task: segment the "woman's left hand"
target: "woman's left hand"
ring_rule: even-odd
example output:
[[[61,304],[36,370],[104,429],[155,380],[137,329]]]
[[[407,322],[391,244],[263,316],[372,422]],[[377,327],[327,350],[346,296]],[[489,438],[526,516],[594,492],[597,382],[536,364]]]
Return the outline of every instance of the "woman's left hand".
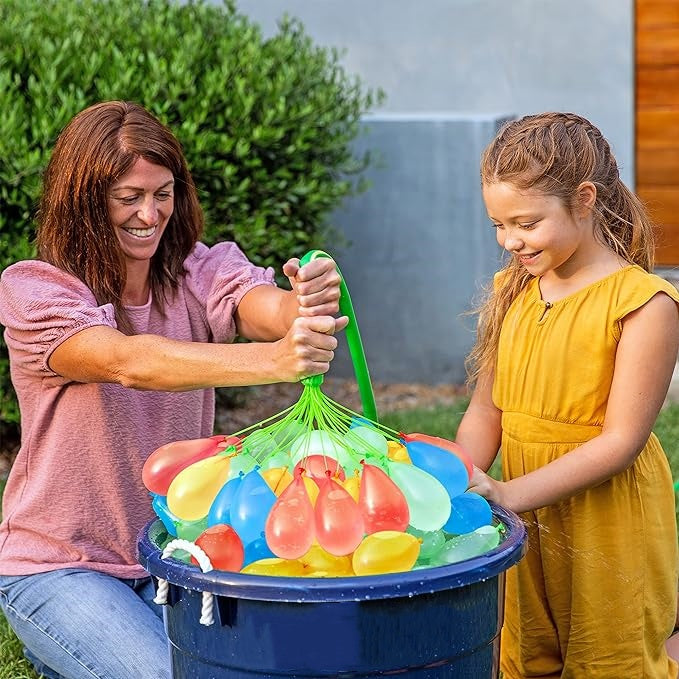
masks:
[[[298,258],[290,259],[283,267],[283,272],[289,279],[293,290],[297,297],[300,316],[333,316],[339,311],[340,288],[341,278],[333,259],[322,257],[312,260],[300,268]]]
[[[472,475],[467,490],[482,496],[488,500],[507,508],[506,488],[506,484],[501,481],[497,481],[485,473],[479,468],[474,466]]]

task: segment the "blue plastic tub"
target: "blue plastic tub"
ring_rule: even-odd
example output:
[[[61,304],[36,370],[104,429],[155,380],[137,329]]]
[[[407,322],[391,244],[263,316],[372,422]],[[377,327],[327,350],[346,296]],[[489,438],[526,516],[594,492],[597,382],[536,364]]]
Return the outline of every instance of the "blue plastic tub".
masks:
[[[507,528],[506,537],[498,547],[482,556],[447,566],[386,575],[339,578],[285,578],[213,571],[206,573],[175,559],[162,559],[157,541],[165,532],[159,520],[148,523],[137,542],[140,562],[154,576],[169,582],[168,604],[165,608],[165,625],[171,644],[172,666],[174,679],[253,679],[267,677],[307,677],[362,678],[394,675],[410,679],[450,678],[465,679],[496,679],[498,672],[499,634],[503,617],[504,572],[524,555],[526,531],[518,516],[494,505],[494,514]],[[214,594],[214,625],[199,625],[203,590]]]

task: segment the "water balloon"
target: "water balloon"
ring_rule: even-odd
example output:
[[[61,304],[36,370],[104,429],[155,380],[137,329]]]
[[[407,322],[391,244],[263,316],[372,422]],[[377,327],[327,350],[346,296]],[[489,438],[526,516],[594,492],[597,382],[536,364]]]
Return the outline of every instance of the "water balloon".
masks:
[[[396,483],[381,469],[375,465],[364,463],[359,492],[359,505],[363,519],[365,533],[369,534],[386,530],[403,531],[407,528],[410,518],[408,503],[404,494]]]
[[[242,568],[244,557],[243,545],[240,538],[231,526],[223,524],[218,524],[208,528],[195,539],[195,543],[207,554],[214,569],[226,571],[238,571]],[[197,561],[192,557],[191,562],[198,565]]]
[[[382,531],[366,536],[352,556],[352,566],[356,575],[370,575],[406,571],[410,570],[415,563],[419,554],[420,544],[416,537],[407,533],[395,531]]]
[[[195,520],[206,516],[215,497],[226,481],[229,474],[230,458],[222,455],[216,455],[195,462],[178,473],[171,483],[167,493],[167,504],[170,511],[178,517],[184,520]]]

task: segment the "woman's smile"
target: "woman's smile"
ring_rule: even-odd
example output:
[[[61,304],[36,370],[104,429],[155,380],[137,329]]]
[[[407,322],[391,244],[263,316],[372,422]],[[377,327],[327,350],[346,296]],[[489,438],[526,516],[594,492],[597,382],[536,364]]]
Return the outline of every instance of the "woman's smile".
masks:
[[[134,238],[142,240],[151,237],[157,231],[157,226],[153,226],[145,228],[121,227],[124,231],[132,235]]]

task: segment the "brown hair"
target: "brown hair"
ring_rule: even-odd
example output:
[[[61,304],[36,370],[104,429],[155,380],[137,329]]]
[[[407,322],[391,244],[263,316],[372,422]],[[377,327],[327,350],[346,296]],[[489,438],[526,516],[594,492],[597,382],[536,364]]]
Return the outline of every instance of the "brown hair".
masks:
[[[637,264],[648,271],[652,271],[654,254],[654,237],[652,224],[641,202],[620,180],[617,164],[608,143],[597,127],[583,117],[570,113],[549,112],[525,117],[505,124],[483,153],[481,160],[481,180],[484,185],[505,181],[520,189],[532,189],[560,198],[568,210],[574,210],[578,187],[584,182],[593,182],[597,191],[593,212],[596,237],[625,260]],[[512,257],[496,277],[496,284],[478,309],[479,319],[477,342],[466,360],[469,383],[474,383],[480,374],[493,369],[503,319],[510,305],[533,277]]]
[[[122,303],[122,296],[126,281],[126,268],[117,237],[110,223],[107,198],[111,185],[129,170],[139,158],[168,168],[174,176],[174,211],[151,262],[150,279],[153,295],[162,310],[167,291],[175,289],[184,271],[183,263],[202,233],[203,217],[192,178],[179,143],[170,130],[140,105],[131,102],[111,101],[96,104],[82,111],[73,118],[59,136],[44,176],[42,193],[37,216],[37,250],[41,259],[76,276],[92,290],[99,304],[113,303],[119,328],[125,332],[132,331]]]

